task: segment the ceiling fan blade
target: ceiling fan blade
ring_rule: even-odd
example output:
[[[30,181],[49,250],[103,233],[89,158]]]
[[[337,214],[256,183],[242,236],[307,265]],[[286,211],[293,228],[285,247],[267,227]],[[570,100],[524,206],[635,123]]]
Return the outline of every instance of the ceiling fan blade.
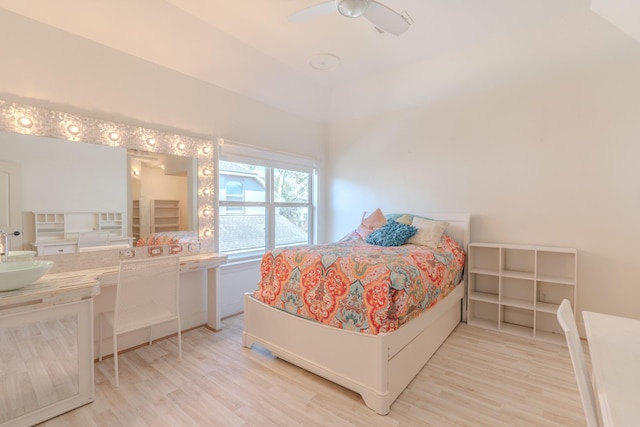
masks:
[[[385,32],[390,33],[395,35],[399,35],[403,33],[410,27],[410,23],[400,14],[386,6],[375,1],[372,1],[363,16],[371,22],[377,27]]]
[[[300,23],[304,22],[327,15],[336,11],[335,0],[329,0],[307,8],[301,10],[293,14],[288,17],[289,22],[296,23]]]

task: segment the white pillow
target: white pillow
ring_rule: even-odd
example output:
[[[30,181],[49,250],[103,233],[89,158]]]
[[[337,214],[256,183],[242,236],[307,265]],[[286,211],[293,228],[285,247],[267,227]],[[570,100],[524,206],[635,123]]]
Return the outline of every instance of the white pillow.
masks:
[[[431,220],[414,216],[412,223],[412,225],[418,228],[418,232],[408,239],[405,243],[426,246],[433,248],[437,248],[438,247],[443,234],[449,223],[445,221],[439,221]]]

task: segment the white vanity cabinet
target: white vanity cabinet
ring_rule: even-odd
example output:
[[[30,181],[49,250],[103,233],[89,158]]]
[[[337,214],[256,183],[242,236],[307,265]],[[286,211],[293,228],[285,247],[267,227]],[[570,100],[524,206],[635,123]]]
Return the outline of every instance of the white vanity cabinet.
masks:
[[[45,276],[35,283],[18,290],[0,293],[0,427],[31,426],[88,403],[94,400],[94,375],[92,346],[93,336],[93,298],[100,292],[97,279],[63,274]]]
[[[133,238],[126,236],[126,227],[125,214],[121,212],[33,212],[35,241],[31,244],[36,251],[38,256],[74,253],[78,251],[78,239],[81,232],[100,232],[108,234],[108,245],[131,245]]]
[[[551,341],[564,342],[564,335],[557,321],[556,313],[560,303],[567,298],[575,308],[577,291],[577,249],[567,248],[490,243],[470,243],[469,248],[469,262],[467,320],[469,324],[498,330],[514,334]]]

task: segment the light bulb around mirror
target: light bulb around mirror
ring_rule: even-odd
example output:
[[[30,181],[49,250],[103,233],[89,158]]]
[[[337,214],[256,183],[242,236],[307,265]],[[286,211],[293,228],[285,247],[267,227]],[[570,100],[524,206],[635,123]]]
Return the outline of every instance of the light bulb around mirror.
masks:
[[[67,126],[67,131],[72,135],[77,135],[80,133],[80,129],[77,125],[71,124]]]
[[[32,127],[33,123],[32,119],[28,117],[24,116],[22,117],[20,117],[17,121],[18,126],[19,126],[22,128],[28,128]]]

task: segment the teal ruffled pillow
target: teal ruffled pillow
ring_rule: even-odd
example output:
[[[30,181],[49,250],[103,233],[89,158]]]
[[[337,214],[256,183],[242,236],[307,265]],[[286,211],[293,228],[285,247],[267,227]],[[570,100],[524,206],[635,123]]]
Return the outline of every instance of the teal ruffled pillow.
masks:
[[[390,218],[382,227],[375,230],[367,237],[366,242],[370,244],[381,246],[400,246],[419,230],[414,226],[400,223]]]

